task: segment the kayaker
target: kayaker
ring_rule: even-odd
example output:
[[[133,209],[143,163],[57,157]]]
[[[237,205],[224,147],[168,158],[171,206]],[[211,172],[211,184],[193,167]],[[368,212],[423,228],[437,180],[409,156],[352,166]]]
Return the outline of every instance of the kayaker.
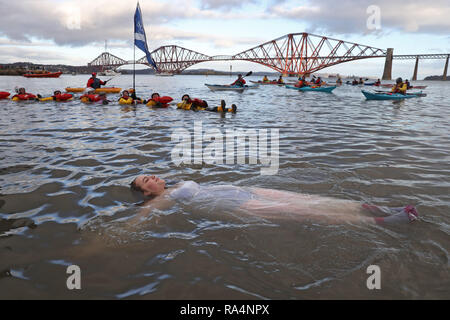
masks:
[[[357,78],[355,78],[352,83],[353,86],[355,86],[359,84],[358,80],[355,79]]]
[[[102,81],[98,78],[97,77],[97,73],[93,72],[91,77],[88,81],[87,84],[87,88],[99,89],[103,85],[107,85],[105,84],[109,81]]]
[[[407,84],[403,82],[402,78],[400,77],[401,78],[397,78],[396,83],[392,89],[391,92],[394,93],[403,94],[405,95],[407,91]]]
[[[374,84],[374,86],[381,86],[381,81],[379,78]]]
[[[270,82],[270,81],[267,76],[266,74],[263,78],[262,82],[266,83],[269,82]]]
[[[337,86],[338,85],[342,85],[343,83],[342,79],[340,78],[342,77],[338,77],[336,81]]]
[[[243,79],[242,74],[239,74],[237,80],[230,85],[232,86],[236,86],[243,87],[246,83],[247,82]]]
[[[302,221],[316,221],[331,224],[349,223],[375,225],[402,225],[418,220],[419,215],[415,207],[411,205],[396,208],[390,207],[382,207],[353,201],[315,195],[311,195],[265,188],[251,187],[244,187],[229,185],[200,185],[193,181],[184,181],[168,186],[165,180],[152,175],[140,175],[133,180],[130,185],[132,190],[138,192],[145,197],[144,208],[134,220],[137,224],[154,210],[167,210],[178,204],[187,205],[194,210],[207,210],[211,212],[237,212],[266,219],[284,219]]]
[[[278,84],[284,84],[283,76],[281,74],[279,78],[277,81]]]
[[[360,85],[364,85],[364,81],[363,78],[360,78],[358,84]]]
[[[321,86],[322,85],[322,81],[321,77],[318,77],[316,81],[313,83],[317,86]]]
[[[410,83],[408,79],[407,80],[406,78],[405,83],[407,86],[407,88],[408,90],[413,88],[413,87]]]
[[[294,86],[299,88],[306,87],[308,86],[305,76],[304,76],[299,79],[299,80]]]

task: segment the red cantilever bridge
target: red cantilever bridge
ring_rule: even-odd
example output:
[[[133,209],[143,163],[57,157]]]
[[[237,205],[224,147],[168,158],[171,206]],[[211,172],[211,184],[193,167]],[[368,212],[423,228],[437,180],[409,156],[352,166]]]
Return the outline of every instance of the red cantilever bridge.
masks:
[[[204,62],[237,60],[253,62],[263,65],[283,74],[292,75],[310,74],[331,66],[347,62],[364,59],[386,57],[385,73],[382,78],[391,79],[392,59],[401,57],[393,55],[393,49],[381,49],[373,47],[306,33],[292,33],[231,56],[209,56],[198,52],[174,45],[163,46],[153,51],[151,55],[157,66],[159,72],[176,74],[193,65]],[[126,64],[131,64],[135,61],[126,61],[109,53],[105,52],[87,65],[94,67],[116,68]],[[135,62],[148,65],[145,56]],[[412,59],[418,59],[417,55],[411,55]],[[445,55],[447,59],[447,68],[449,55]]]

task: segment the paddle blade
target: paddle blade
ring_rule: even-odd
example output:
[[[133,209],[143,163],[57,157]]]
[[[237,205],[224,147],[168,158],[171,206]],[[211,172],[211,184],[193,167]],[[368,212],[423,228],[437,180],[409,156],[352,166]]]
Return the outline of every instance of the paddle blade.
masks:
[[[251,71],[249,72],[244,76],[246,77],[250,76],[253,72]]]

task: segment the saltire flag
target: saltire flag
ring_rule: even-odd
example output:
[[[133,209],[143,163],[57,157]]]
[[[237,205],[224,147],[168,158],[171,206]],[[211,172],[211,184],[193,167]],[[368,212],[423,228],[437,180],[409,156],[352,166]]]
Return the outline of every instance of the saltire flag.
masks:
[[[142,16],[140,6],[138,2],[134,18],[135,28],[134,27],[135,40],[134,42],[137,47],[143,51],[146,55],[148,63],[153,66],[157,71],[158,69],[156,63],[154,62],[148,49],[146,38],[145,30],[143,24]]]

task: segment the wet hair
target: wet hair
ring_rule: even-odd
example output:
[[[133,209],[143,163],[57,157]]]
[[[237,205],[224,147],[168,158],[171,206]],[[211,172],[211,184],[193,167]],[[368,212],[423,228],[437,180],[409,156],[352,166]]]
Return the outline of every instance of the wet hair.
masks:
[[[158,97],[160,96],[159,93],[153,93],[151,96],[152,100],[156,94]]]
[[[190,98],[191,97],[187,94],[184,94],[181,99],[181,101],[182,99],[183,101],[186,96],[189,100]]]
[[[143,193],[144,192],[143,189],[136,184],[136,179],[138,178],[135,178],[130,184],[130,188],[131,190]]]
[[[54,90],[54,95],[61,94],[61,91],[57,90],[55,92]]]

